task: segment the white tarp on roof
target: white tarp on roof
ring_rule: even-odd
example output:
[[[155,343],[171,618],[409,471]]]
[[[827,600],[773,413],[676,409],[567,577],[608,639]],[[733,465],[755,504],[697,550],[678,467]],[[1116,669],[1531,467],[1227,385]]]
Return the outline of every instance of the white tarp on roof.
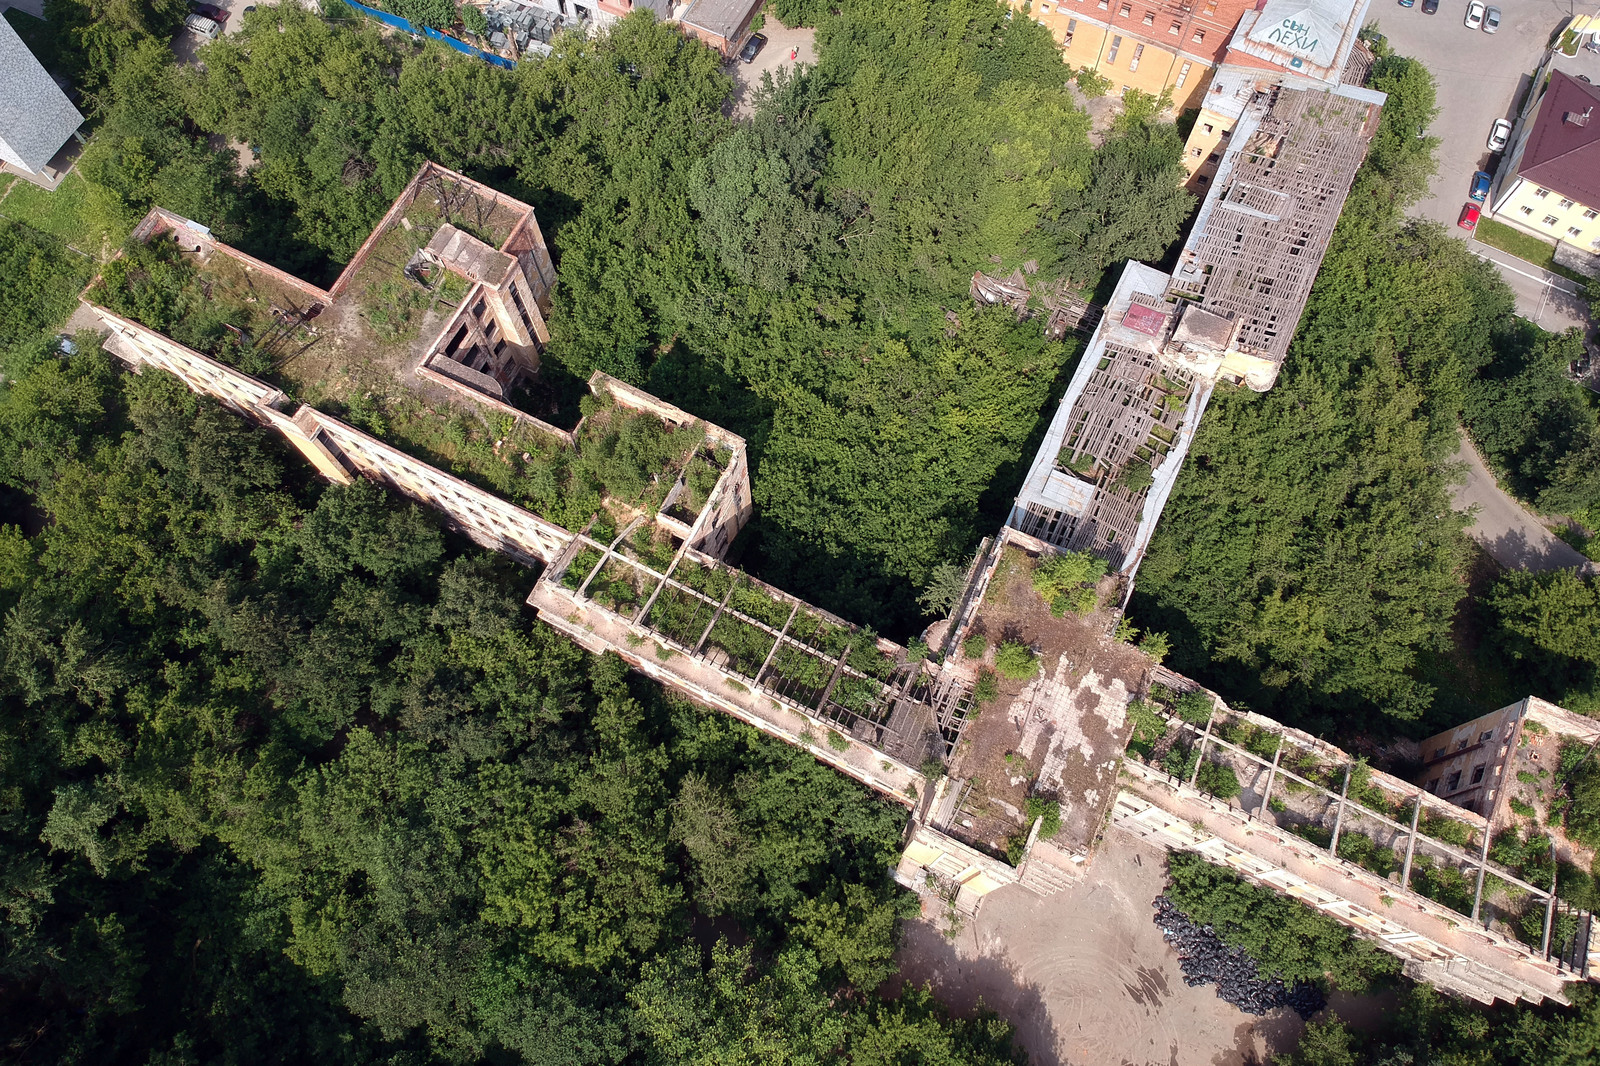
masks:
[[[1335,65],[1339,48],[1355,6],[1352,0],[1268,0],[1248,34],[1248,39],[1289,53],[1315,66],[1327,68]]]
[[[33,173],[39,173],[85,120],[32,54],[6,19],[0,16],[0,159]]]

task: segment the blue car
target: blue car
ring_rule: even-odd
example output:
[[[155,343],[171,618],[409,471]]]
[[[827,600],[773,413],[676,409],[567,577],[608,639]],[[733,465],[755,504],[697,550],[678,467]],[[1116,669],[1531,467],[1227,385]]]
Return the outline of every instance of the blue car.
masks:
[[[1478,171],[1473,176],[1469,192],[1469,196],[1471,200],[1481,203],[1485,201],[1491,185],[1491,176],[1488,172]]]
[[[1415,0],[1399,0],[1399,6],[1409,8],[1415,5]]]

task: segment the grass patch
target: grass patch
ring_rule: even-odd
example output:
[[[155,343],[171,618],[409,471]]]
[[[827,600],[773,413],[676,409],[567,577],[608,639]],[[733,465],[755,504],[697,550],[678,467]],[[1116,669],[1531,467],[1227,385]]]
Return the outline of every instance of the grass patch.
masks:
[[[62,182],[54,192],[47,192],[27,182],[17,180],[0,205],[1,214],[58,237],[85,254],[98,258],[104,234],[93,228],[87,219],[87,182],[74,170]]]
[[[1588,280],[1583,276],[1554,262],[1555,247],[1541,239],[1509,226],[1490,219],[1481,219],[1476,228],[1475,237],[1482,242],[1533,264],[1582,284]]]

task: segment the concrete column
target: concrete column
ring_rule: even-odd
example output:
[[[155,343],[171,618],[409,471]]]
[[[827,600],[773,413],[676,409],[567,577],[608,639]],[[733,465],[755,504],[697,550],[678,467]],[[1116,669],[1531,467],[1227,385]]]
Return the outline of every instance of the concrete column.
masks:
[[[692,654],[698,656],[710,633],[724,609],[730,601],[733,593],[737,587],[737,582],[733,582],[705,628],[701,636],[692,650]]]
[[[1278,746],[1274,756],[1260,806],[1256,813],[1256,817],[1264,819],[1269,806],[1271,794],[1285,741],[1281,733]]]
[[[1401,887],[1406,890],[1409,886],[1409,881],[1422,806],[1420,792],[1414,799],[1414,807],[1407,847],[1403,865]]]
[[[778,637],[763,663],[754,680],[754,684],[760,686],[775,656],[777,650],[783,643],[783,639],[797,614],[799,609],[799,605],[797,602],[792,609],[789,617],[780,631]]]
[[[1553,914],[1556,901],[1557,873],[1553,869],[1550,891],[1547,901],[1544,923],[1541,952],[1548,959],[1550,943],[1553,928]],[[1555,840],[1551,838],[1550,848],[1553,868],[1556,862]]]
[[[1345,776],[1336,813],[1336,818],[1329,846],[1330,853],[1337,857],[1337,847],[1342,825],[1342,819],[1345,808],[1352,771],[1352,767],[1347,765]]]
[[[1206,750],[1210,737],[1215,715],[1215,702],[1208,715],[1208,719],[1198,747],[1196,759],[1189,783],[1190,788],[1196,787],[1199,769],[1204,759]]]
[[[1490,847],[1491,827],[1486,820],[1484,831],[1484,837],[1478,863],[1478,873],[1471,919],[1476,923],[1479,919],[1481,901],[1486,869],[1487,853]]]

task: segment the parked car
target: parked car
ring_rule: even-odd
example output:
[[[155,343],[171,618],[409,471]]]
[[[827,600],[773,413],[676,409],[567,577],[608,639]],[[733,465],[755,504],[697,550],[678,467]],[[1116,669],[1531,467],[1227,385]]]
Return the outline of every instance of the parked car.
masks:
[[[1467,7],[1464,23],[1467,29],[1481,29],[1485,7],[1481,0],[1471,0]]]
[[[767,37],[760,33],[753,33],[748,39],[740,53],[740,57],[744,63],[749,64],[756,58],[767,42]]]
[[[221,25],[225,23],[229,15],[229,11],[209,3],[191,1],[190,7],[194,12]]]
[[[1493,125],[1487,143],[1488,149],[1492,152],[1502,151],[1507,145],[1513,128],[1511,123],[1505,119],[1498,119]]]
[[[1469,199],[1481,203],[1485,201],[1491,185],[1492,177],[1488,172],[1478,171],[1472,177],[1469,193]]]
[[[214,40],[221,34],[221,26],[215,21],[203,15],[192,13],[185,17],[185,25],[189,32],[207,41]]]
[[[1439,0],[1423,0],[1422,9],[1425,14],[1433,15],[1437,12],[1439,5]]]
[[[1409,8],[1414,6],[1416,0],[1399,0],[1399,6]]]
[[[1499,8],[1495,6],[1489,6],[1486,10],[1483,21],[1483,27],[1484,32],[1492,34],[1498,31],[1501,20],[1501,12]]]
[[[1481,212],[1479,205],[1469,202],[1463,206],[1458,218],[1458,226],[1469,231],[1474,230],[1479,220]]]

